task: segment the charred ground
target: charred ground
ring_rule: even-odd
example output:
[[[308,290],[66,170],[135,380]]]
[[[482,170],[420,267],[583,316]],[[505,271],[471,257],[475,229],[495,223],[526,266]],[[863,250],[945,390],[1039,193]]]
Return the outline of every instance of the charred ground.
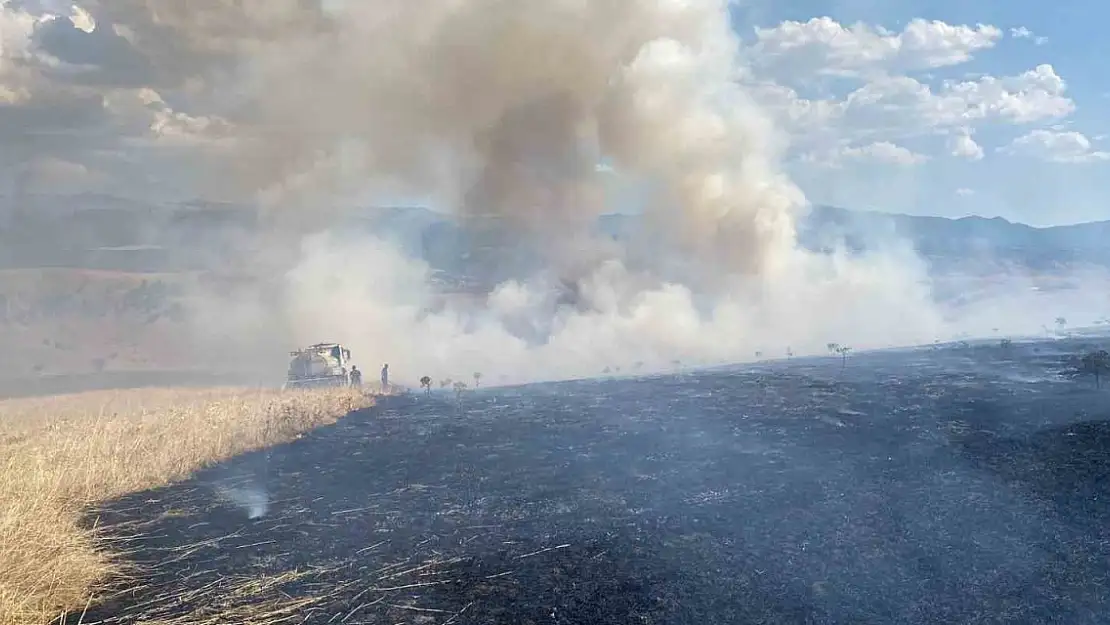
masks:
[[[123,622],[243,609],[268,599],[316,598],[293,610],[306,623],[880,623],[1109,622],[1110,393],[1057,374],[1077,345],[1058,343],[880,353],[835,360],[800,361],[642,379],[587,381],[466,393],[458,403],[444,396],[396,398],[289,444],[210,469],[187,483],[131,496],[99,510],[95,520],[128,550],[139,576],[83,620]]]

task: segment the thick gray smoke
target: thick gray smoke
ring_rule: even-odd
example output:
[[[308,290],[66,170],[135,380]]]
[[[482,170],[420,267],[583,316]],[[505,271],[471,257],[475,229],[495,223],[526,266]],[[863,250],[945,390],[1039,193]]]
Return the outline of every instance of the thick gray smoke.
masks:
[[[736,82],[744,77],[725,0],[507,2],[499,0],[373,2],[239,1],[102,0],[102,9],[167,80],[188,86],[209,109],[230,119],[238,130],[229,156],[237,171],[219,181],[297,208],[296,226],[346,192],[405,192],[433,196],[461,212],[498,215],[525,231],[550,236],[581,228],[605,209],[596,171],[599,156],[607,156],[620,168],[658,182],[659,191],[648,208],[683,251],[747,273],[761,271],[789,248],[791,211],[802,201],[799,192],[774,169],[779,139]]]
[[[271,208],[268,271],[283,274],[278,305],[220,300],[218,317],[234,317],[233,310],[265,310],[282,321],[282,337],[291,342],[346,340],[369,369],[386,360],[402,381],[486,373],[486,379],[519,381],[595,374],[607,367],[669,368],[671,362],[709,363],[749,359],[753,353],[816,352],[830,340],[863,347],[930,342],[952,328],[931,303],[926,275],[914,255],[896,251],[860,259],[809,254],[796,248],[793,225],[805,198],[777,166],[786,141],[746,93],[747,73],[725,0],[381,0],[100,0],[91,12],[102,15],[146,58],[163,86],[179,88],[193,108],[226,121],[207,181],[213,191],[251,195]],[[427,268],[380,239],[353,240],[320,233],[345,203],[402,195],[422,197],[463,217],[497,217],[546,259],[550,275],[575,281],[579,296],[573,306],[558,303],[539,276],[523,276],[466,305],[437,303]],[[649,186],[644,210],[651,234],[628,248],[598,241],[587,228],[608,207],[604,188],[611,176]],[[541,328],[545,341],[530,340],[520,328]],[[271,332],[275,327],[251,314],[249,325]],[[602,158],[612,163],[615,173],[599,173]]]

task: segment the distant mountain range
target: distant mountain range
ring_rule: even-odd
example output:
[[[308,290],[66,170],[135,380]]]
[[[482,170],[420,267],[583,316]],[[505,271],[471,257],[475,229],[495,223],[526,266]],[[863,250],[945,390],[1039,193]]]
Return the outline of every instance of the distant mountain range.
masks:
[[[215,268],[226,261],[228,255],[259,223],[258,212],[253,207],[223,203],[194,202],[156,206],[106,195],[84,196],[28,196],[18,201],[0,196],[0,267],[37,266],[74,266],[145,271]],[[910,244],[937,272],[1019,270],[1054,272],[1079,267],[1110,268],[1110,220],[1076,225],[1038,228],[997,218],[968,217],[957,219],[903,215],[816,206],[798,222],[799,243],[812,250],[825,250],[841,245],[856,253],[896,239]],[[462,222],[442,214],[418,207],[386,207],[352,210],[338,227],[351,233],[374,232],[395,239],[410,252],[442,270],[485,273],[491,265],[505,265],[507,252],[516,255],[509,261],[518,267],[529,261],[526,250],[510,250],[514,237],[494,222]],[[636,230],[640,216],[611,214],[598,219],[599,233],[619,239]]]
[[[939,270],[980,265],[1024,268],[1036,271],[1050,271],[1079,266],[1110,267],[1110,220],[1071,225],[1038,228],[997,218],[967,217],[957,219],[882,213],[821,206],[815,207],[799,225],[799,240],[812,249],[820,249],[824,236],[841,234],[850,248],[857,250],[866,249],[869,241],[889,239],[893,236],[912,244],[915,250]]]
[[[967,217],[956,219],[862,211],[826,206],[816,206],[800,219],[797,228],[800,245],[814,251],[828,251],[840,246],[856,254],[895,242],[910,245],[929,265],[933,272],[987,273],[1001,271],[1022,271],[1049,273],[1092,267],[1110,268],[1110,220],[1057,227],[1035,227],[998,218]],[[362,222],[360,229],[389,233],[410,251],[443,268],[480,262],[482,248],[496,248],[499,241],[511,239],[510,235],[497,236],[495,224],[468,225],[421,208],[380,208],[361,212],[351,223]],[[598,230],[605,235],[617,239],[627,237],[637,230],[641,218],[635,215],[611,214],[599,218]]]

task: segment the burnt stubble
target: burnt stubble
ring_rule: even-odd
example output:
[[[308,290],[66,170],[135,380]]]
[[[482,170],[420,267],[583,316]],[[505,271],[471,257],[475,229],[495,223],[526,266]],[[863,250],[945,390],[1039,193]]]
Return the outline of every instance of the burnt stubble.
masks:
[[[1061,341],[1043,345],[971,346],[861,354],[848,358],[791,361],[644,378],[581,381],[438,395],[393,398],[284,446],[235,459],[181,484],[115,501],[96,514],[141,573],[84,620],[124,622],[250,608],[250,601],[307,599],[289,612],[293,623],[623,623],[1104,623],[1109,617],[1110,394],[1057,374],[1072,347]],[[239,583],[268,577],[275,582],[245,599],[233,592]]]

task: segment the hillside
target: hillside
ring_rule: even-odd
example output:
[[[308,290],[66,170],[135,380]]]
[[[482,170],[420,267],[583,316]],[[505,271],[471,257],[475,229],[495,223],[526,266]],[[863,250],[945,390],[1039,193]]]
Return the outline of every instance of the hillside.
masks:
[[[856,211],[832,207],[815,207],[799,226],[799,237],[803,244],[813,249],[819,249],[832,237],[842,236],[851,248],[859,250],[878,240],[888,240],[893,237],[911,242],[916,250],[940,271],[971,267],[981,264],[1022,268],[1037,272],[1058,270],[1070,266],[1092,265],[1110,268],[1110,220],[1076,225],[1038,228],[997,218],[967,217],[955,219]]]
[[[1074,268],[1110,268],[1110,220],[1065,226],[1038,228],[997,218],[970,217],[955,219],[859,211],[817,205],[797,223],[799,242],[812,251],[827,251],[842,245],[854,253],[897,242],[910,244],[936,274],[1015,272],[1025,274],[1061,273]],[[366,210],[360,218],[351,218],[350,225],[370,231],[386,232],[396,237],[412,254],[419,254],[437,268],[456,271],[462,266],[480,274],[489,267],[518,267],[528,262],[517,248],[509,259],[504,256],[514,237],[498,230],[496,223],[473,223],[464,225],[421,208],[395,209]],[[614,239],[629,239],[641,228],[642,218],[633,215],[611,214],[599,218],[598,231]]]
[[[260,212],[251,206],[221,203],[191,202],[153,206],[108,195],[67,197],[29,196],[17,201],[0,196],[0,268],[66,267],[143,273],[225,269],[251,241],[260,224]],[[798,221],[799,242],[811,250],[827,249],[843,240],[851,250],[860,250],[895,239],[907,241],[939,271],[983,263],[1041,272],[1079,265],[1110,266],[1110,220],[1076,225],[1038,228],[997,218],[967,217],[958,219],[903,215],[816,205]],[[464,225],[448,216],[418,207],[388,207],[350,210],[340,228],[387,235],[439,268],[452,269],[483,263],[483,251],[503,255],[513,237],[493,222],[473,221]],[[624,238],[639,228],[639,216],[611,214],[599,218],[598,231],[615,238]]]
[[[197,202],[154,206],[104,195],[68,197],[32,196],[17,202],[0,198],[0,338],[9,357],[0,360],[0,395],[25,392],[30,388],[92,388],[130,383],[225,379],[238,374],[240,383],[256,378],[255,358],[215,346],[199,348],[183,323],[183,299],[191,286],[201,285],[216,293],[237,289],[238,262],[255,244],[261,215],[249,206]],[[844,244],[855,252],[896,239],[909,242],[928,262],[935,275],[951,277],[937,294],[957,296],[980,285],[966,283],[967,274],[989,275],[1014,272],[1044,278],[1085,267],[1110,269],[1110,221],[1051,228],[1036,228],[999,219],[913,217],[816,206],[798,225],[801,244],[816,251]],[[423,208],[390,207],[349,211],[335,229],[351,237],[373,234],[397,241],[411,256],[423,258],[436,272],[437,289],[480,292],[498,281],[526,273],[539,262],[532,247],[493,221],[461,222]],[[600,233],[616,239],[631,237],[642,221],[634,215],[605,215],[597,222]],[[287,347],[267,345],[279,354]]]

